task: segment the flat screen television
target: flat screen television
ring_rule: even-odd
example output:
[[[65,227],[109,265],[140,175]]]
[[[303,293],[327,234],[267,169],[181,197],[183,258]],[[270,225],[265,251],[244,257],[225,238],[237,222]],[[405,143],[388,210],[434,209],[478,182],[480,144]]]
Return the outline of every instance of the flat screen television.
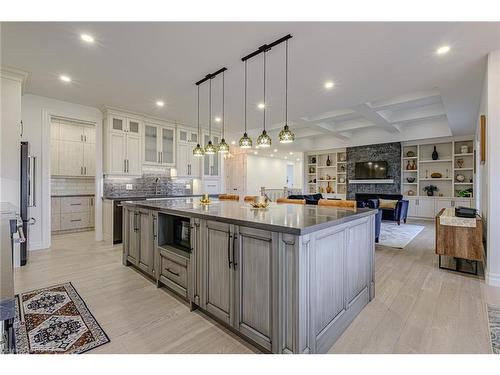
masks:
[[[387,172],[387,161],[377,161],[369,162],[356,162],[355,167],[355,179],[388,179]]]

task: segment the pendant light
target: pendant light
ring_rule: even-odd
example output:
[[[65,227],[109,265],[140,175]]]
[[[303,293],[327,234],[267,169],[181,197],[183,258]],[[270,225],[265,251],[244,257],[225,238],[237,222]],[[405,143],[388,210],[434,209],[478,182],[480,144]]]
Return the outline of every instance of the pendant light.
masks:
[[[201,157],[204,156],[205,151],[204,150],[200,145],[199,139],[200,140],[201,139],[200,124],[200,87],[199,85],[197,86],[198,90],[197,96],[198,108],[197,116],[198,118],[198,142],[196,146],[193,150],[193,156],[197,157]]]
[[[212,155],[216,153],[216,148],[212,143],[211,126],[212,106],[211,99],[212,95],[211,84],[212,78],[210,78],[209,81],[209,140],[205,148],[205,154],[208,155]]]
[[[229,146],[226,142],[224,138],[225,134],[225,110],[224,103],[225,95],[224,86],[225,88],[224,71],[222,74],[222,138],[218,146],[218,152],[222,154],[225,154],[229,152]]]
[[[294,133],[290,131],[287,121],[287,114],[288,92],[288,40],[286,40],[285,45],[285,56],[286,54],[285,61],[285,124],[283,128],[280,132],[278,136],[280,143],[292,143],[295,137]]]
[[[247,134],[247,62],[245,59],[245,66],[244,70],[245,74],[244,79],[244,91],[245,89],[244,96],[244,123],[245,129],[244,134],[239,141],[239,146],[243,149],[247,149],[252,147],[252,140]]]
[[[271,146],[272,142],[271,138],[267,134],[265,127],[266,121],[266,106],[267,108],[266,101],[266,51],[264,51],[263,54],[263,98],[264,102],[263,115],[263,129],[262,134],[258,137],[257,142],[257,147],[262,148],[268,148]]]

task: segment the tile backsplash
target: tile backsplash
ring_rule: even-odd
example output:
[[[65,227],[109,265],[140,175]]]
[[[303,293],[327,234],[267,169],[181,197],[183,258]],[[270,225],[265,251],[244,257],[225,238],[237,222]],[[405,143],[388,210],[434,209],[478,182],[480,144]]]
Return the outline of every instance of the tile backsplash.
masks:
[[[104,197],[123,197],[146,196],[163,195],[187,195],[192,194],[193,188],[193,180],[188,178],[179,178],[156,174],[145,174],[141,177],[137,178],[132,178],[122,177],[118,178],[114,177],[105,177],[103,187],[103,193]],[[132,190],[127,190],[125,186],[128,184],[132,185]]]
[[[92,178],[51,178],[51,195],[77,194],[95,194],[95,180]]]

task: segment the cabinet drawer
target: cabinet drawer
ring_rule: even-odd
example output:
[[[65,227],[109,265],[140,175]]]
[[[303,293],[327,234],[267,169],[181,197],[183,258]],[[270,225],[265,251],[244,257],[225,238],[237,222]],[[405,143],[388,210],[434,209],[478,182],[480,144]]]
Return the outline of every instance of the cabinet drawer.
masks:
[[[60,202],[61,206],[61,213],[67,213],[88,212],[90,207],[89,201],[90,203],[89,197],[62,197]]]
[[[175,262],[165,257],[161,256],[161,275],[175,283],[185,289],[187,289],[187,267],[184,265]]]
[[[57,213],[51,215],[51,231],[57,231],[61,230],[61,217],[59,213]]]
[[[65,213],[61,214],[61,230],[78,229],[82,228],[86,228],[90,226],[89,219],[89,212],[76,212],[74,213]]]
[[[57,197],[52,197],[51,200],[51,213],[52,215],[57,214],[59,214],[61,210],[61,198]]]

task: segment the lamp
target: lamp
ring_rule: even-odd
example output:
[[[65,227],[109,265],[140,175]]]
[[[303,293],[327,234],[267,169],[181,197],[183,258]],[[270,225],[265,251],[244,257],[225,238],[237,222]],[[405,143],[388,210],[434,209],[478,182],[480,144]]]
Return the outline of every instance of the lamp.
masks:
[[[200,145],[199,141],[201,137],[200,130],[200,87],[199,85],[197,86],[198,90],[197,96],[198,108],[197,116],[198,118],[198,142],[196,146],[193,150],[193,156],[197,157],[201,157],[204,156],[205,151],[204,150]]]
[[[262,133],[257,139],[257,147],[262,148],[268,148],[271,146],[272,142],[271,138],[267,134],[265,127],[266,121],[266,80],[266,50],[264,50],[263,55],[263,98],[264,102],[263,115],[263,129]]]
[[[245,149],[251,148],[252,146],[252,140],[247,134],[247,61],[245,61],[245,66],[244,73],[245,71],[244,80],[244,91],[245,89],[244,96],[244,122],[245,130],[243,136],[240,138],[239,143],[240,148]]]
[[[224,72],[222,74],[222,138],[218,146],[218,152],[222,154],[225,154],[229,152],[229,146],[226,142],[224,138],[225,130],[225,113],[224,108],[225,110],[224,103],[225,96],[224,87],[225,87]]]
[[[279,133],[278,137],[280,143],[292,143],[295,137],[294,133],[290,130],[287,121],[287,113],[288,91],[288,40],[286,40],[285,45],[286,46],[285,51],[285,124],[283,128]]]
[[[216,147],[212,144],[211,127],[212,106],[211,99],[212,94],[211,85],[212,77],[210,77],[209,80],[209,140],[204,150],[206,155],[212,155],[216,153]]]

